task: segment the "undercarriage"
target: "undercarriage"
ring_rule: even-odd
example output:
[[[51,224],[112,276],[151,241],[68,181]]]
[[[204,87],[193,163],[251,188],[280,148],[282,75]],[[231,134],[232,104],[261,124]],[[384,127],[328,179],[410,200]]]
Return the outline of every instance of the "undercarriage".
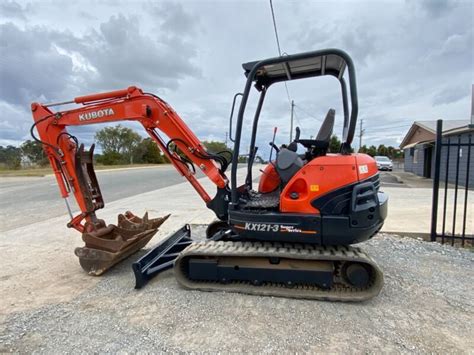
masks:
[[[383,275],[378,267],[361,249],[353,247],[322,247],[302,244],[259,242],[221,242],[208,241],[194,244],[183,251],[176,260],[174,271],[177,281],[186,288],[204,291],[224,291],[260,295],[338,301],[363,301],[378,295],[383,284]]]

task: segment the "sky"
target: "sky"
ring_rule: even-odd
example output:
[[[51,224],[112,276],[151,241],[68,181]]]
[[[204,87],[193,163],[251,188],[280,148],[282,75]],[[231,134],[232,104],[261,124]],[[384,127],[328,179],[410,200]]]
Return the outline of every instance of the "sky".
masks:
[[[278,56],[269,0],[212,1],[61,1],[57,0],[29,1],[0,0],[0,145],[18,145],[28,138],[32,119],[29,105],[35,101],[44,103],[68,100],[80,95],[119,89],[134,85],[160,96],[172,106],[201,140],[225,141],[233,95],[243,90],[245,84],[242,63]],[[343,49],[352,56],[356,67],[359,99],[359,123],[363,118],[365,131],[362,144],[398,146],[412,123],[417,120],[456,119],[470,119],[474,53],[473,33],[474,2],[450,0],[365,1],[296,1],[272,0],[282,53],[291,54],[332,47]],[[283,84],[274,84],[268,91],[260,121],[257,145],[266,155],[274,126],[278,127],[277,143],[288,143],[290,127],[290,111],[289,98],[295,101],[295,126],[300,126],[302,138],[314,137],[328,109],[336,109],[335,134],[342,134],[342,106],[338,81],[331,77],[320,77],[288,82],[288,95]],[[103,125],[89,125],[69,130],[87,145],[93,143],[94,132]],[[246,128],[250,127],[257,98],[255,89],[246,112]],[[248,146],[250,131],[245,130],[242,147]],[[135,122],[127,126],[145,134]],[[356,136],[353,146],[357,149],[360,140]]]

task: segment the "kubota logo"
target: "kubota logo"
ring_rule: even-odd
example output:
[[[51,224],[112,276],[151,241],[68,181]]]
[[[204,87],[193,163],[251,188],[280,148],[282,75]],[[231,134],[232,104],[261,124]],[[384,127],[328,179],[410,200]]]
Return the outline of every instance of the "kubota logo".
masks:
[[[80,114],[79,115],[79,121],[84,121],[91,120],[108,116],[113,115],[114,115],[114,112],[112,108],[107,108],[99,110]]]

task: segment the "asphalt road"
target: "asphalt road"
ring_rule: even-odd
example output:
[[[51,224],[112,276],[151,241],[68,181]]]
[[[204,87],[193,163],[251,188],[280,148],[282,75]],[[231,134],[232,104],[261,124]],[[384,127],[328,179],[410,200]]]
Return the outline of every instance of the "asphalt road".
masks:
[[[65,203],[60,196],[58,187],[53,175],[42,177],[22,177],[0,178],[0,232],[27,225],[47,219],[67,214]],[[96,172],[106,205],[109,202],[151,191],[183,182],[185,181],[170,164],[151,168],[139,168],[118,170],[100,171]],[[407,187],[399,183],[396,178],[389,173],[381,171],[381,178],[382,186],[393,187]],[[74,211],[79,211],[72,196],[69,201]],[[200,172],[199,177],[204,176]]]
[[[22,177],[0,178],[0,232],[27,225],[43,220],[67,214],[65,203],[60,196],[58,187],[54,176],[46,176],[44,177]],[[101,171],[96,172],[104,199],[106,204],[119,199],[158,189],[186,181],[171,165],[148,168],[144,168],[117,170]],[[74,198],[69,199],[73,209],[77,211]]]

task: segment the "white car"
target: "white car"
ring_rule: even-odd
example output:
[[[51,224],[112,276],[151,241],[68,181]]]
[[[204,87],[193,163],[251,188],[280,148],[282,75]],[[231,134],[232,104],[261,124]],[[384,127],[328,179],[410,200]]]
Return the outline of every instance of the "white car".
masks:
[[[376,162],[378,169],[379,170],[383,170],[392,171],[393,167],[393,164],[391,160],[386,156],[375,156],[374,158]]]

